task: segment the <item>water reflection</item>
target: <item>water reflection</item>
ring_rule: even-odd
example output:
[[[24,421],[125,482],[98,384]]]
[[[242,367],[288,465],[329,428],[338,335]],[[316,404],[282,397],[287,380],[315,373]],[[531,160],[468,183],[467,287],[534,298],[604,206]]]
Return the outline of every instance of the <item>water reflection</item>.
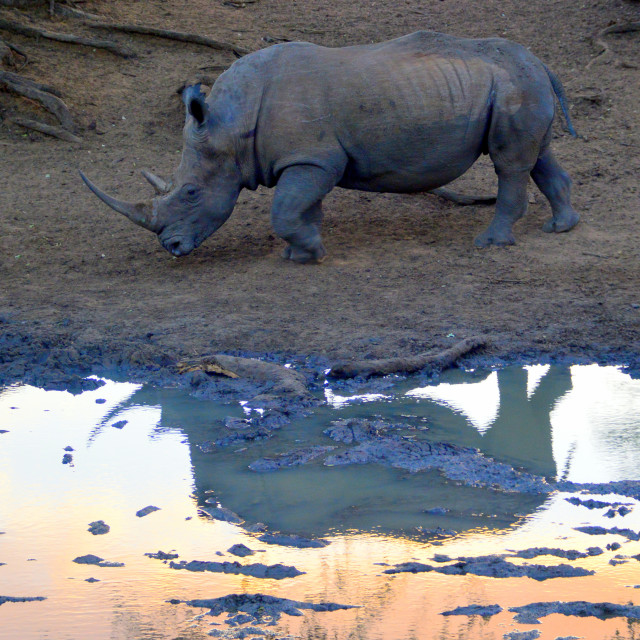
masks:
[[[6,638],[203,638],[210,628],[205,621],[189,621],[198,611],[165,603],[170,598],[215,597],[235,592],[259,592],[317,602],[323,600],[363,605],[362,609],[326,614],[306,614],[302,620],[284,620],[280,630],[307,638],[499,638],[514,625],[507,611],[490,620],[442,618],[439,612],[462,605],[499,603],[505,608],[537,600],[566,599],[625,602],[631,597],[623,585],[636,583],[635,560],[616,567],[608,564],[615,552],[581,562],[597,571],[596,576],[538,584],[526,579],[504,580],[429,574],[388,576],[377,563],[397,564],[414,558],[428,563],[435,552],[451,555],[479,555],[535,546],[584,548],[613,541],[577,534],[572,527],[586,523],[640,529],[640,511],[632,499],[621,499],[633,509],[625,518],[607,519],[604,511],[568,504],[566,495],[526,496],[455,486],[433,473],[411,473],[369,465],[327,469],[320,462],[271,474],[252,474],[246,464],[261,456],[301,446],[332,443],[322,433],[332,419],[374,416],[408,424],[407,435],[479,447],[484,453],[535,472],[582,482],[638,479],[637,458],[640,451],[640,383],[614,367],[512,367],[498,372],[453,373],[440,383],[415,389],[410,380],[378,398],[350,396],[330,388],[327,398],[341,399],[279,430],[270,440],[203,453],[197,444],[229,433],[222,422],[227,416],[244,417],[243,407],[200,402],[178,391],[112,383],[79,396],[15,386],[0,393],[0,451],[0,529],[1,595],[48,597],[44,602],[1,605],[2,633]],[[182,559],[236,560],[225,551],[239,541],[260,552],[258,562],[293,564],[307,574],[277,583],[244,576],[187,573],[145,557],[144,552],[176,549]],[[251,522],[263,521],[275,529],[307,535],[328,535],[333,543],[324,549],[299,550],[266,545],[236,526],[197,515],[206,498],[213,498]],[[577,635],[605,638],[625,629],[625,623],[564,620],[544,620],[544,636]],[[99,568],[72,564],[72,558],[87,553],[126,563],[124,568]],[[439,539],[416,535],[416,526],[457,530],[464,533]],[[87,532],[88,523],[99,518],[111,525],[110,534],[95,537]],[[621,539],[623,556],[639,554],[638,544]],[[138,519],[135,511],[152,503],[162,510]],[[72,447],[70,464],[61,464],[66,447]]]

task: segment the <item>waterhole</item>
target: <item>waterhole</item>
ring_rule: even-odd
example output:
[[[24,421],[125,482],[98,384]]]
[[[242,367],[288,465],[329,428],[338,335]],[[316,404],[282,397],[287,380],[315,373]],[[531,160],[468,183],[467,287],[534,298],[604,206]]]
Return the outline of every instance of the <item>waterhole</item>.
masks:
[[[636,638],[640,579],[640,466],[640,383],[618,367],[541,365],[480,371],[453,371],[433,381],[397,378],[375,387],[325,384],[317,406],[290,414],[196,399],[181,390],[110,381],[77,395],[19,385],[0,389],[0,564],[0,638],[137,639],[230,637],[411,639],[462,638]],[[535,610],[518,608],[545,602]]]

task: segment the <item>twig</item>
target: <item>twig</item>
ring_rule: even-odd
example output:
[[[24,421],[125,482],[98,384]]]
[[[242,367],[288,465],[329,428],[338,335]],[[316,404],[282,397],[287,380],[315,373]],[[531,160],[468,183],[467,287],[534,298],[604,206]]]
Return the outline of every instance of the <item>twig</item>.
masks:
[[[47,135],[55,137],[64,141],[78,143],[82,142],[81,138],[60,127],[52,126],[41,122],[18,116],[12,116],[7,119],[13,123],[26,128],[38,131]]]
[[[601,50],[587,65],[585,69],[589,69],[595,62],[604,62],[606,58],[610,58],[615,57],[611,49],[604,39],[604,36],[616,33],[627,33],[640,31],[640,22],[629,22],[631,23],[615,24],[605,28],[598,32],[594,37],[595,44],[599,46]],[[639,68],[634,63],[621,62],[620,65],[630,68]]]
[[[197,34],[161,29],[149,26],[113,23],[101,22],[94,22],[91,20],[86,25],[92,28],[113,30],[174,40],[202,45],[218,50],[230,51],[239,55],[249,54],[249,50],[227,42],[215,40],[208,37]]]
[[[494,204],[496,201],[496,196],[483,194],[471,195],[466,195],[457,193],[445,188],[437,188],[428,192],[447,200],[463,206],[478,204]]]
[[[0,18],[0,29],[8,31],[29,37],[40,37],[51,40],[72,44],[76,44],[106,50],[113,54],[126,58],[135,57],[135,53],[128,49],[120,46],[111,41],[97,40],[74,35],[47,31],[34,27],[24,25]]]
[[[452,366],[461,357],[474,350],[487,344],[488,340],[483,337],[475,337],[461,341],[451,348],[435,354],[423,353],[412,356],[375,360],[365,360],[342,364],[332,368],[329,373],[330,377],[339,379],[344,378],[382,376],[397,373],[412,373],[428,368],[430,372],[441,371]]]

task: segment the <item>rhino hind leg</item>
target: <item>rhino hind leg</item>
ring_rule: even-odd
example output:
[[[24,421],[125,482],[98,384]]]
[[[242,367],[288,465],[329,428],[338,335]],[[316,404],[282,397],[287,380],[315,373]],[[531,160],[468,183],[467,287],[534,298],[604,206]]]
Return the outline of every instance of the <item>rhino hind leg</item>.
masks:
[[[544,223],[543,228],[544,232],[564,232],[573,228],[579,222],[579,215],[573,208],[570,201],[571,179],[558,163],[550,149],[546,149],[539,157],[531,173],[532,178],[538,187],[548,200],[552,209],[552,217]]]
[[[326,254],[321,238],[320,231],[323,216],[322,207],[322,199],[336,184],[335,178],[319,167],[308,165],[295,165],[284,170],[277,184],[273,202],[271,215],[273,229],[278,235],[289,243],[283,253],[283,257],[299,263],[322,262]]]
[[[495,214],[488,228],[475,238],[475,243],[477,247],[485,248],[491,245],[504,246],[515,244],[515,238],[512,231],[513,224],[526,213],[527,205],[527,185],[529,178],[529,171],[507,172],[498,173],[498,191]]]

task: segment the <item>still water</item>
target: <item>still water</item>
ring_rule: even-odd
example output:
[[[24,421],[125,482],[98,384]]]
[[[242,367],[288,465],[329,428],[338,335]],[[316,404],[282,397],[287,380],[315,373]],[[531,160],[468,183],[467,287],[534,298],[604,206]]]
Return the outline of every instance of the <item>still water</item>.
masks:
[[[475,488],[447,480],[435,470],[415,473],[375,464],[324,466],[323,455],[308,464],[267,473],[254,473],[247,466],[256,459],[312,445],[339,446],[322,433],[334,420],[369,417],[405,426],[397,431],[410,441],[446,442],[479,449],[485,456],[551,479],[593,484],[640,479],[640,383],[616,367],[539,365],[490,371],[452,372],[429,384],[399,379],[384,392],[350,394],[326,384],[323,405],[277,430],[272,438],[203,451],[198,445],[229,434],[225,419],[250,417],[241,406],[196,400],[183,391],[107,381],[103,387],[77,395],[18,385],[0,390],[0,564],[0,596],[47,598],[37,601],[0,603],[0,638],[34,640],[206,638],[212,630],[222,637],[235,637],[248,626],[228,627],[224,617],[201,615],[209,610],[167,601],[263,593],[306,602],[332,602],[359,607],[342,611],[306,612],[300,618],[283,615],[277,626],[261,628],[274,637],[358,639],[500,639],[513,632],[539,630],[542,637],[631,638],[640,636],[640,626],[625,618],[602,619],[549,615],[537,625],[518,623],[508,608],[534,602],[559,600],[640,604],[640,543],[613,532],[595,536],[574,529],[585,524],[640,532],[640,509],[635,499],[623,496],[565,493],[523,494]],[[549,555],[513,563],[566,564],[594,571],[593,575],[537,581],[528,577],[506,578],[435,573],[384,574],[389,567],[411,561],[434,565],[435,553],[453,558],[511,553],[536,546],[584,551],[597,545],[603,554],[571,561]],[[160,550],[179,554],[179,559],[292,565],[305,574],[280,580],[220,573],[179,571],[144,554]],[[329,540],[324,548],[297,548],[267,544],[247,529],[258,521],[274,531]],[[500,605],[504,611],[494,616],[443,616],[441,612],[470,605]],[[202,509],[210,505],[227,508],[245,520],[239,525],[210,518]],[[589,508],[566,500],[575,497],[625,505],[624,511],[607,518],[608,507]],[[125,566],[105,567],[74,563],[73,559],[90,553]],[[106,535],[91,535],[88,523],[101,520],[111,527]],[[256,552],[240,559],[227,550],[240,542]],[[160,508],[142,518],[135,513],[149,504]]]

